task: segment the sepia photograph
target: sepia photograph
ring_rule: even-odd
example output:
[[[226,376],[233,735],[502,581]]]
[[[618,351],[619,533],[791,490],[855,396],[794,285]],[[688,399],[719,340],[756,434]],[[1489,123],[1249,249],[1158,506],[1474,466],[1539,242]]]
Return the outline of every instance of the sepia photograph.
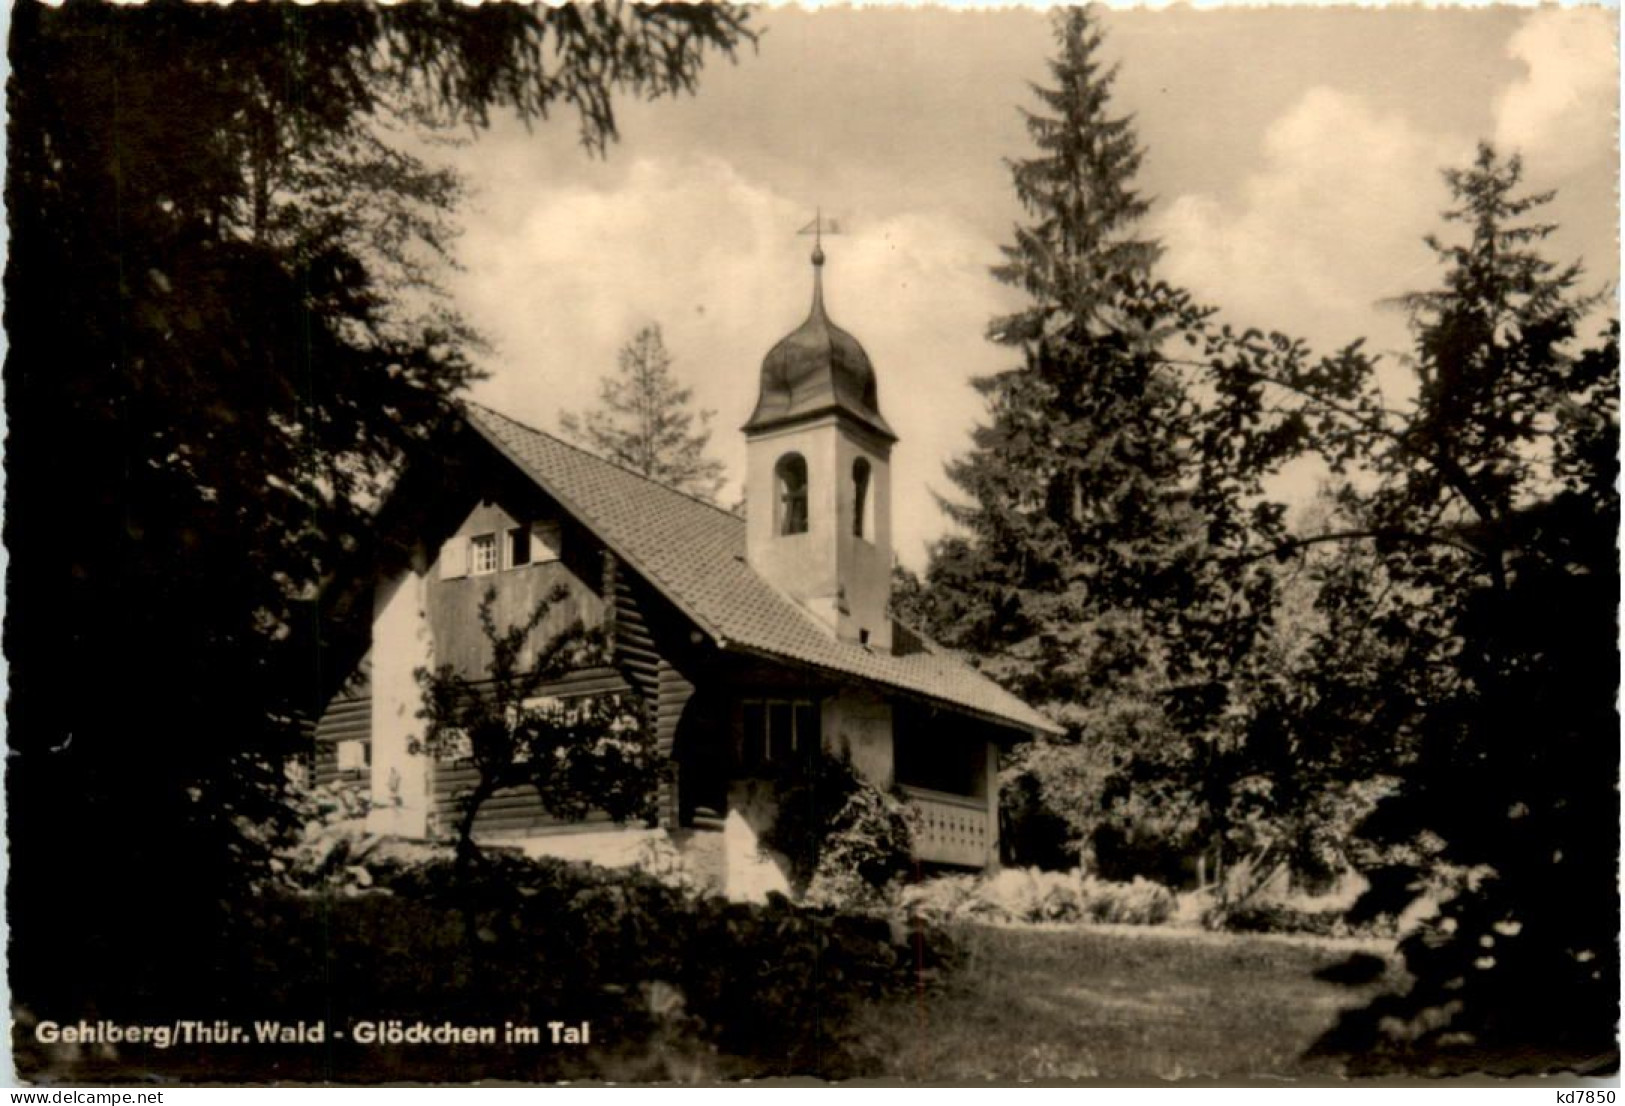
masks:
[[[721,4],[15,0],[8,14],[5,323],[6,977],[12,1086],[137,1088],[142,1105],[174,1088],[426,1085],[1377,1086],[1396,1080],[1617,1087],[1620,958],[1618,9],[1601,6],[760,6]]]

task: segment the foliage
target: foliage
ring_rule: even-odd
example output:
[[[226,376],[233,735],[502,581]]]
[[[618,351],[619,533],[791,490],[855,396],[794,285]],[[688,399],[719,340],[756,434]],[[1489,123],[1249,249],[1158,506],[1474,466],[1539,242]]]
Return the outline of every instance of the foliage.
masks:
[[[690,90],[707,53],[731,50],[746,31],[734,8],[320,4],[232,7],[163,2],[134,6],[76,2],[21,5],[12,12],[8,168],[7,544],[14,587],[8,613],[11,869],[17,902],[42,895],[69,869],[110,897],[172,904],[152,921],[12,912],[16,947],[41,950],[16,959],[18,992],[47,984],[68,1003],[132,946],[195,958],[229,940],[216,905],[264,870],[265,849],[238,827],[279,816],[283,758],[301,738],[298,723],[337,682],[311,660],[348,657],[350,642],[325,636],[355,598],[332,582],[372,570],[371,509],[392,472],[419,449],[472,375],[468,330],[435,295],[435,276],[450,252],[456,180],[410,153],[407,134],[419,127],[478,129],[499,109],[533,120],[573,108],[586,146],[599,151],[615,135],[611,96]],[[85,970],[64,980],[45,948],[64,948]],[[99,657],[96,694],[82,693],[86,659]]]
[[[606,458],[671,487],[713,502],[724,480],[723,464],[705,453],[710,437],[708,425],[715,412],[707,410],[691,411],[692,389],[680,386],[671,370],[672,359],[665,347],[658,323],[641,329],[619,352],[617,376],[606,377],[600,382],[599,408],[580,415],[568,411],[560,416],[560,424],[566,434]]]
[[[486,675],[474,680],[450,665],[416,671],[425,704],[418,714],[428,724],[411,751],[439,759],[467,758],[478,774],[475,785],[459,797],[460,815],[455,832],[459,858],[465,860],[478,852],[472,835],[483,803],[505,788],[533,786],[543,809],[564,820],[578,820],[597,809],[619,822],[650,816],[658,771],[653,735],[640,708],[616,695],[598,695],[565,701],[542,697],[546,687],[579,670],[608,663],[603,633],[586,629],[579,620],[538,643],[537,632],[554,606],[569,596],[562,584],[537,604],[525,622],[500,630],[495,623],[496,588],[487,588],[478,608],[478,619],[492,656]]]
[[[1586,346],[1579,331],[1602,301],[1577,291],[1581,270],[1543,257],[1545,195],[1521,193],[1522,164],[1483,147],[1472,165],[1445,173],[1460,239],[1428,238],[1444,269],[1440,287],[1400,297],[1415,336],[1407,389],[1357,344],[1322,357],[1286,334],[1233,330],[1152,277],[1156,248],[1132,234],[1144,207],[1130,184],[1139,156],[1129,124],[1106,112],[1111,82],[1088,14],[1059,14],[1055,87],[1037,90],[1048,113],[1028,117],[1040,156],[1012,165],[1018,194],[1036,221],[1020,229],[997,275],[1029,293],[1029,307],[992,325],[992,336],[1022,347],[1023,365],[977,382],[989,405],[970,454],[949,470],[968,503],[944,505],[963,532],[936,547],[923,587],[904,598],[928,630],[1068,727],[1066,739],[1025,746],[1004,773],[1016,859],[1067,862],[1075,854],[1108,874],[1174,877],[1180,859],[1205,851],[1263,874],[1284,864],[1300,879],[1323,881],[1351,863],[1367,871],[1373,887],[1355,920],[1397,915],[1417,896],[1460,878],[1461,888],[1404,948],[1417,987],[1344,1027],[1349,1047],[1365,1051],[1386,1040],[1402,1056],[1537,1045],[1576,1055],[1611,1051],[1617,1010],[1617,623],[1618,324]],[[1293,526],[1265,482],[1290,462],[1313,457],[1331,474],[1324,502]],[[1575,997],[1551,1017],[1535,996],[1557,985]]]
[[[1105,881],[1076,869],[1066,872],[1008,868],[991,875],[941,875],[906,887],[899,902],[906,913],[941,924],[957,921],[1012,922],[1093,922],[1158,925],[1171,920],[1177,904],[1175,895],[1165,886],[1139,878],[1126,882]]]
[[[326,784],[297,788],[289,798],[296,819],[307,824],[314,822],[329,824],[363,818],[371,807],[370,784],[367,780],[339,779]]]
[[[1210,928],[1240,933],[1297,933],[1338,939],[1352,937],[1393,938],[1393,918],[1375,919],[1352,925],[1343,906],[1308,909],[1285,901],[1252,899],[1238,904],[1217,903],[1202,916],[1203,924]]]
[[[935,549],[923,596],[908,597],[936,635],[981,657],[984,669],[1067,724],[1070,740],[1023,748],[1004,778],[1017,809],[1049,819],[1041,854],[1018,824],[1016,857],[1077,853],[1107,874],[1175,876],[1180,857],[1208,851],[1264,875],[1279,864],[1314,882],[1352,864],[1368,872],[1373,887],[1355,921],[1399,914],[1413,898],[1463,874],[1463,887],[1405,947],[1416,988],[1345,1027],[1347,1047],[1421,1057],[1448,1046],[1610,1052],[1616,1015],[1617,687],[1617,325],[1584,349],[1577,329],[1601,302],[1576,291],[1580,270],[1542,257],[1544,195],[1521,194],[1522,164],[1483,148],[1471,166],[1445,174],[1462,240],[1429,239],[1445,270],[1441,287],[1401,297],[1415,336],[1411,389],[1380,386],[1376,361],[1357,344],[1321,358],[1287,335],[1234,331],[1148,278],[1155,251],[1134,247],[1131,139],[1100,112],[1111,80],[1091,61],[1099,42],[1076,13],[1064,16],[1058,89],[1040,91],[1053,114],[1032,124],[1044,157],[1016,165],[1018,194],[1045,217],[1019,233],[1000,276],[1019,276],[1035,305],[993,328],[1024,343],[1024,366],[981,383],[990,408],[971,455],[950,471],[971,505],[948,509],[966,532]],[[1289,462],[1312,455],[1331,472],[1326,501],[1294,528],[1264,482]],[[1576,997],[1553,1017],[1532,997],[1557,980]]]
[[[497,853],[467,881],[446,852],[406,860],[383,852],[386,842],[352,860],[372,873],[367,890],[268,895],[252,904],[226,989],[196,1010],[264,1008],[285,1021],[323,1019],[332,1031],[364,1019],[498,1027],[496,1044],[453,1048],[358,1046],[351,1035],[320,1048],[211,1050],[206,1057],[212,1076],[236,1081],[309,1080],[350,1082],[606,1079],[657,1081],[819,1074],[830,1078],[867,1074],[841,1060],[852,1007],[891,995],[918,994],[917,970],[938,968],[942,962],[896,940],[886,920],[799,909],[780,898],[762,907],[689,896],[635,872]],[[591,1022],[590,1048],[552,1048],[546,1024]],[[187,1049],[142,1052],[140,1062],[151,1074],[196,1061]],[[125,1019],[169,1015],[168,1007],[125,1006],[114,990],[100,1015]],[[509,1044],[500,1037],[504,1022],[541,1029],[542,1045]],[[48,1059],[37,1046],[19,1060],[24,1071],[37,1071]]]
[[[1574,292],[1580,269],[1554,265],[1538,249],[1553,228],[1531,217],[1551,196],[1520,194],[1522,164],[1484,147],[1470,167],[1445,173],[1455,204],[1446,218],[1465,227],[1465,243],[1429,239],[1445,270],[1442,288],[1405,297],[1415,339],[1416,398],[1398,419],[1381,410],[1369,375],[1350,394],[1362,416],[1343,432],[1381,480],[1369,495],[1346,494],[1393,587],[1374,610],[1387,632],[1405,639],[1407,668],[1365,674],[1391,683],[1386,710],[1400,712],[1402,751],[1400,785],[1378,804],[1362,831],[1385,858],[1357,915],[1396,914],[1443,871],[1462,873],[1461,888],[1402,948],[1416,983],[1409,993],[1347,1021],[1339,1040],[1357,1049],[1428,1058],[1534,1046],[1571,1058],[1613,1052],[1617,1013],[1618,853],[1617,734],[1617,323],[1595,345],[1576,351],[1577,328],[1598,301]],[[1540,999],[1553,992],[1566,995],[1556,1007]]]
[[[901,799],[880,789],[857,772],[846,755],[834,756],[820,750],[784,768],[777,781],[778,810],[774,822],[763,835],[763,844],[788,858],[791,886],[810,901],[838,905],[869,903],[912,867],[912,830],[909,811]]]

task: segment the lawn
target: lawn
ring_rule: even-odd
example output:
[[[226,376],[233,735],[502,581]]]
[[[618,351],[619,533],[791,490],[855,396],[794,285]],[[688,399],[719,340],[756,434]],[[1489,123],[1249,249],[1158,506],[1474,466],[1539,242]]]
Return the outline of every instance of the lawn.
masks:
[[[1385,977],[1357,988],[1322,981],[1314,973],[1358,952],[1385,952],[1380,943],[1266,936],[1210,934],[1145,927],[966,927],[955,933],[969,954],[963,968],[913,999],[866,1006],[858,1011],[851,1046],[864,1066],[907,1081],[1006,1081],[1092,1079],[1142,1082],[1199,1078],[1240,1079],[1271,1077],[1323,1079],[1340,1074],[1336,1062],[1303,1056],[1343,1009],[1403,983],[1402,968],[1390,967]]]

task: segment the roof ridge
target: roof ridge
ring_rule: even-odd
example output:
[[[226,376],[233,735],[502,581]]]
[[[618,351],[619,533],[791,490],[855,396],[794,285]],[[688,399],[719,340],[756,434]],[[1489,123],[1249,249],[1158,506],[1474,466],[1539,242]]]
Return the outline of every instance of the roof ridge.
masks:
[[[556,434],[540,429],[488,406],[472,400],[463,400],[463,407],[477,410],[512,424],[528,432],[539,435],[599,463],[615,469],[665,491],[682,497],[719,513],[733,521],[743,523],[743,519],[732,511],[617,462],[601,456]]]

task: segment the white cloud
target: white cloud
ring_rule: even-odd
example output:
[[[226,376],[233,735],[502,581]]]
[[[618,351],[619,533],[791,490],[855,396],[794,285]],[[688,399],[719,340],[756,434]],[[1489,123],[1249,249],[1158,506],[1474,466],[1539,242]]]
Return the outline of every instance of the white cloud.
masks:
[[[477,387],[474,397],[545,429],[556,428],[558,412],[591,405],[601,377],[614,369],[616,352],[639,325],[660,322],[679,373],[701,406],[716,410],[712,451],[727,464],[732,483],[723,496],[735,497],[745,461],[740,427],[753,405],[762,356],[805,317],[811,294],[810,240],[794,236],[810,215],[802,203],[749,178],[717,157],[640,158],[614,180],[595,184],[538,185],[530,173],[503,174],[480,200],[460,248],[467,269],[455,279],[454,293],[472,322],[492,339],[491,379]],[[878,371],[882,409],[902,439],[894,457],[895,519],[898,553],[913,566],[922,564],[924,542],[941,533],[945,524],[929,490],[942,485],[942,464],[963,448],[981,405],[968,379],[1001,367],[1009,356],[980,338],[991,308],[1000,299],[986,270],[997,250],[952,216],[919,214],[850,219],[844,236],[826,241],[826,301],[832,318],[862,341]]]
[[[1526,73],[1503,93],[1497,104],[1495,143],[1508,152],[1519,150],[1543,177],[1576,170],[1598,160],[1612,160],[1615,154],[1618,60],[1615,27],[1616,13],[1610,10],[1544,8],[1533,13],[1508,43],[1507,53],[1525,65]]]
[[[1404,335],[1403,319],[1375,308],[1375,303],[1426,281],[1433,263],[1420,238],[1437,224],[1437,214],[1446,201],[1438,170],[1471,152],[1468,143],[1426,133],[1401,116],[1380,114],[1361,97],[1323,87],[1311,88],[1265,130],[1260,168],[1249,176],[1232,202],[1199,193],[1180,195],[1152,221],[1167,250],[1165,274],[1224,309],[1225,317],[1238,323],[1304,335],[1324,348],[1366,336],[1378,350],[1400,344]]]

